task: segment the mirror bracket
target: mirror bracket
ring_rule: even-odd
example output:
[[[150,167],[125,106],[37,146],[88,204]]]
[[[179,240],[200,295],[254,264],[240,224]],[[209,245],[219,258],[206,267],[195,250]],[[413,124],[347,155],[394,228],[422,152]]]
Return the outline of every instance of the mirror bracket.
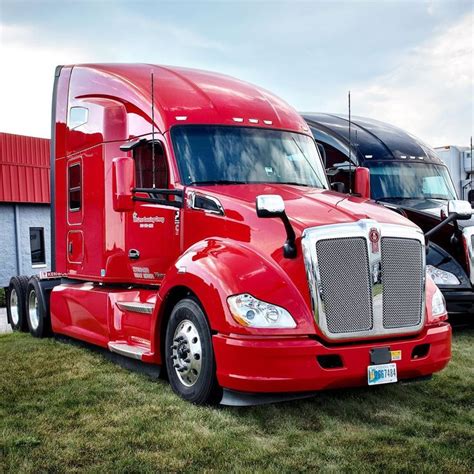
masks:
[[[292,259],[296,258],[297,254],[296,243],[296,236],[293,228],[285,211],[285,205],[281,195],[259,195],[256,199],[256,206],[257,216],[261,218],[268,218],[277,217],[281,219],[284,225],[287,236],[287,238],[283,247],[283,253],[285,258]]]
[[[452,200],[448,202],[447,209],[447,217],[434,227],[425,233],[425,241],[428,242],[430,237],[436,233],[445,226],[450,223],[454,221],[455,228],[458,229],[457,222],[459,220],[466,220],[472,218],[472,211],[471,204],[466,201],[456,200]],[[441,213],[441,219],[446,215],[443,210]]]

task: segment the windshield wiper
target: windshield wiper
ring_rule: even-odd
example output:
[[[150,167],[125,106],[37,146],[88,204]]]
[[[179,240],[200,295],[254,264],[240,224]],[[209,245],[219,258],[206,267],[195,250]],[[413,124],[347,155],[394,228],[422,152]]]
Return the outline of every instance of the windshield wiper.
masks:
[[[276,184],[291,185],[307,187],[317,187],[312,185],[296,182],[270,182],[270,184]]]
[[[249,184],[245,181],[229,180],[211,180],[207,181],[195,181],[188,184],[188,186],[199,185],[208,185],[235,184]]]
[[[426,199],[423,197],[415,197],[409,196],[411,197],[404,196],[406,197],[398,196],[394,197],[392,196],[388,197],[381,197],[375,200],[378,201],[399,200],[403,200],[420,199]]]

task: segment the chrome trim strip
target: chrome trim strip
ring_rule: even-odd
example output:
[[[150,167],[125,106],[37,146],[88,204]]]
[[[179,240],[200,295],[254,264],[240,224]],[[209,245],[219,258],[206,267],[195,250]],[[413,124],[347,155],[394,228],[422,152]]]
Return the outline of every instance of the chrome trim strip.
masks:
[[[188,207],[192,209],[201,211],[207,214],[224,215],[224,209],[222,205],[218,199],[212,196],[206,194],[198,193],[194,191],[190,191],[187,196],[188,202]],[[218,209],[217,211],[213,210],[204,209],[200,207],[196,207],[195,203],[197,195],[198,196],[211,201],[216,205]]]
[[[122,342],[109,342],[108,347],[110,351],[118,354],[123,356],[139,360],[142,360],[142,356],[147,352],[147,349],[142,347],[132,346]]]
[[[117,306],[120,310],[143,314],[153,314],[154,304],[150,303],[132,302],[116,302]]]
[[[302,246],[313,311],[316,323],[327,338],[333,340],[339,340],[351,338],[357,339],[370,338],[394,334],[405,334],[419,332],[424,325],[425,319],[425,296],[426,263],[425,240],[421,229],[392,224],[381,224],[374,220],[368,219],[363,219],[356,222],[323,226],[305,229],[302,235]],[[325,315],[324,304],[321,294],[321,280],[316,249],[316,244],[319,240],[358,237],[365,239],[367,243],[368,249],[371,281],[372,281],[373,326],[371,330],[335,334],[329,331]],[[391,237],[417,240],[421,243],[423,278],[421,318],[420,323],[415,326],[396,328],[384,328],[383,323],[383,286],[380,278],[381,258],[381,242],[384,237]],[[372,252],[369,234],[374,228],[379,234],[378,251]]]
[[[474,244],[473,240],[474,236],[474,226],[470,226],[463,229],[463,237],[465,241],[468,253],[469,273],[470,282],[474,285]]]

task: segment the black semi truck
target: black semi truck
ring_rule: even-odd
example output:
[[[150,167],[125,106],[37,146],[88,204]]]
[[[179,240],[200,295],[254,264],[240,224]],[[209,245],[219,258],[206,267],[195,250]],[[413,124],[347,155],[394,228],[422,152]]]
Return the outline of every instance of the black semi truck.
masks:
[[[371,198],[413,220],[429,237],[427,268],[432,278],[444,294],[450,315],[459,314],[474,314],[474,219],[454,221],[438,228],[439,224],[446,219],[448,202],[458,198],[448,169],[432,148],[405,131],[389,124],[362,117],[353,117],[350,122],[346,116],[322,113],[304,113],[303,116],[310,127],[324,161],[332,187],[340,191],[349,192],[353,190],[354,168],[359,167],[369,168],[370,174]]]

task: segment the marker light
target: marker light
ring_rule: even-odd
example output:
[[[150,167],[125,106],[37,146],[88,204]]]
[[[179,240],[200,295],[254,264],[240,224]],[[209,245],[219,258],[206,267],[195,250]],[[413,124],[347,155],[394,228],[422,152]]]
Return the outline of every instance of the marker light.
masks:
[[[443,319],[447,318],[447,311],[444,297],[438,287],[432,298],[432,316],[437,318],[441,316],[446,316],[446,318]]]
[[[295,328],[296,324],[290,313],[283,308],[257,299],[247,293],[232,296],[227,299],[228,306],[233,317],[242,326],[258,328]]]
[[[459,285],[460,283],[459,279],[453,274],[444,270],[438,268],[431,265],[427,265],[426,270],[433,280],[435,284],[440,285]]]

